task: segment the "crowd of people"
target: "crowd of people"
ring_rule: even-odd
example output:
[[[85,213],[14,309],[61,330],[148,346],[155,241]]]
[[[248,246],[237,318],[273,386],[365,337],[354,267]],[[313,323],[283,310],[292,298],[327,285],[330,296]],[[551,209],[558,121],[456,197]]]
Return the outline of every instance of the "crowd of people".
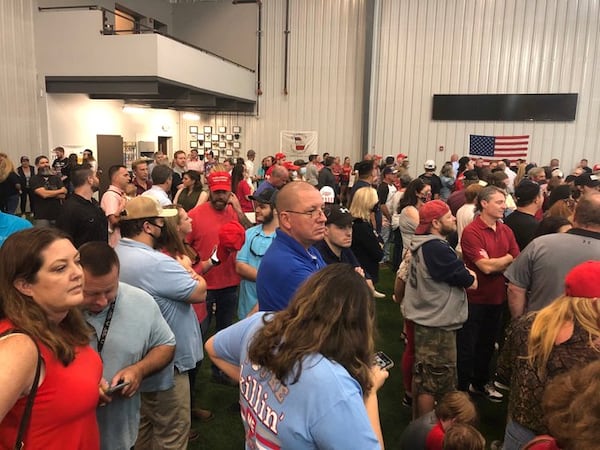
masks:
[[[525,161],[490,161],[455,155],[437,171],[435,160],[425,160],[420,176],[410,177],[408,157],[367,155],[357,163],[327,154],[289,161],[284,153],[268,156],[255,166],[256,152],[249,150],[245,158],[219,160],[211,153],[175,151],[172,162],[163,154],[106,169],[110,185],[97,201],[100,171],[90,149],[81,162],[56,147],[54,161],[39,155],[33,167],[25,155],[16,171],[8,156],[0,153],[0,334],[0,380],[8,387],[0,397],[0,447],[91,449],[183,449],[199,435],[191,420],[211,421],[215,414],[199,406],[194,396],[196,375],[206,351],[211,360],[211,382],[240,387],[240,409],[248,448],[384,448],[377,396],[389,373],[374,363],[375,299],[389,296],[377,290],[381,267],[396,272],[393,299],[400,304],[403,321],[403,405],[411,408],[414,420],[404,432],[401,449],[483,449],[486,443],[477,429],[477,412],[471,396],[502,402],[508,389],[508,419],[502,449],[594,448],[598,420],[568,413],[568,388],[556,389],[556,382],[567,377],[575,387],[583,373],[591,379],[600,348],[600,293],[595,277],[600,275],[600,167],[589,168],[585,159],[567,176],[554,158],[545,168]],[[30,204],[28,221],[15,214],[20,200],[22,216]],[[581,402],[580,409],[589,410],[596,404]]]

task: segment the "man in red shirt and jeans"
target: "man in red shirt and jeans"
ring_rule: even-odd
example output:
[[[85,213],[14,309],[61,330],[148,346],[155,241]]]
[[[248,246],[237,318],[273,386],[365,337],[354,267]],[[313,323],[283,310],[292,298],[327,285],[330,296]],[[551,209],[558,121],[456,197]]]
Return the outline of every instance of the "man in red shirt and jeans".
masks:
[[[507,300],[506,283],[503,273],[519,254],[519,248],[512,230],[501,221],[506,208],[506,195],[504,191],[494,186],[488,186],[481,191],[477,200],[477,209],[480,214],[464,229],[461,241],[464,262],[468,268],[476,272],[479,288],[467,291],[468,305],[468,319],[457,335],[457,365],[459,389],[478,395],[485,395],[490,401],[501,401],[503,397],[490,382],[490,363],[494,350],[494,346],[502,321],[503,303]]]

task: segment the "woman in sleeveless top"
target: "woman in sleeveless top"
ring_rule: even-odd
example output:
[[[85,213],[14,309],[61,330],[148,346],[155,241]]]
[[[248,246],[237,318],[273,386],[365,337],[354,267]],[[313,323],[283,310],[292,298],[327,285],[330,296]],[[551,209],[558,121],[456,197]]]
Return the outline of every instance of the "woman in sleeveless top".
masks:
[[[64,233],[50,228],[32,228],[11,235],[0,249],[0,299],[0,332],[5,334],[0,341],[0,380],[4,392],[0,398],[0,448],[14,448],[18,431],[26,409],[26,403],[34,382],[40,356],[40,373],[28,427],[22,438],[26,448],[52,450],[99,450],[99,435],[95,412],[99,401],[102,367],[99,356],[89,345],[89,329],[78,307],[83,303],[83,273],[79,261],[79,254]]]

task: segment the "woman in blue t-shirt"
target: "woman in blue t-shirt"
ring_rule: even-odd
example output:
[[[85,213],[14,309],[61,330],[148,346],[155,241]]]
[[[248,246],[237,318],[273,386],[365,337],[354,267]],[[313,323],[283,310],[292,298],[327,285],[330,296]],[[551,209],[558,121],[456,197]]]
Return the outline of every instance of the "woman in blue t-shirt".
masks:
[[[257,313],[218,333],[206,343],[206,349],[214,363],[232,378],[239,380],[241,413],[246,431],[246,448],[276,448],[297,449],[320,448],[350,448],[373,449],[384,448],[379,419],[377,391],[383,384],[388,375],[387,371],[373,365],[374,343],[373,305],[371,292],[363,277],[348,264],[332,264],[311,276],[300,288],[287,308],[277,313]]]

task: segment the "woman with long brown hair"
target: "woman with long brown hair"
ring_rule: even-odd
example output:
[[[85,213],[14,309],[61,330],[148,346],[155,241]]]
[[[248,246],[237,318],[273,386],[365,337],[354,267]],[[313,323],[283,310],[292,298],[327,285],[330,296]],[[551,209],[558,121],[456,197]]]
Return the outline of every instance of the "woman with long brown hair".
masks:
[[[83,274],[77,250],[63,233],[51,228],[32,228],[11,235],[0,248],[0,332],[3,336],[0,340],[0,381],[2,388],[0,399],[0,448],[13,448],[17,440],[25,443],[25,448],[38,449],[93,450],[99,448],[99,437],[95,411],[98,404],[102,370],[102,365],[98,355],[89,345],[90,331],[78,307],[83,303]],[[33,399],[28,430],[18,439],[19,428],[29,409],[27,405],[30,395]]]
[[[201,204],[206,202],[208,199],[208,193],[203,190],[203,186],[201,180],[201,176],[199,172],[192,170],[188,170],[183,174],[182,181],[182,186],[175,195],[173,203],[182,207],[186,212]]]
[[[265,447],[275,446],[290,449],[319,448],[384,448],[379,420],[377,392],[387,376],[387,371],[373,365],[374,341],[374,313],[370,290],[364,278],[348,264],[332,264],[313,275],[301,286],[287,308],[277,313],[257,313],[218,333],[207,342],[206,349],[212,360],[228,375],[240,381],[240,403],[246,432],[247,446],[254,447],[258,441]]]

